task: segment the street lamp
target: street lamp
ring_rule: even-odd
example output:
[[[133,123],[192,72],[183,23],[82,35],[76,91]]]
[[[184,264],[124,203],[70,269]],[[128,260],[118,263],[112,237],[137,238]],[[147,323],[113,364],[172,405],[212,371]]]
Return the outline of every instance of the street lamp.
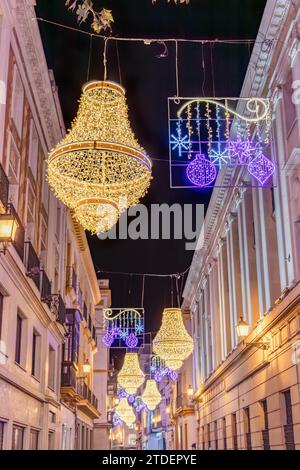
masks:
[[[249,325],[243,318],[243,316],[241,316],[239,322],[237,326],[237,335],[240,340],[242,340],[249,335]]]
[[[91,372],[91,365],[88,359],[87,358],[82,367],[82,368],[84,376],[85,375],[89,375]]]
[[[242,316],[241,315],[239,322],[237,326],[237,335],[240,341],[243,341],[249,334],[250,327],[248,323],[244,320]],[[250,345],[263,350],[269,350],[271,346],[270,341],[259,341],[257,342],[252,342],[246,343],[244,344]]]
[[[0,252],[4,254],[6,253],[7,245],[15,240],[15,237],[18,226],[18,223],[14,215],[9,212],[5,213],[0,215],[0,243],[2,244],[3,248]]]
[[[189,398],[192,398],[194,393],[194,392],[193,388],[190,384],[187,390],[187,394]]]

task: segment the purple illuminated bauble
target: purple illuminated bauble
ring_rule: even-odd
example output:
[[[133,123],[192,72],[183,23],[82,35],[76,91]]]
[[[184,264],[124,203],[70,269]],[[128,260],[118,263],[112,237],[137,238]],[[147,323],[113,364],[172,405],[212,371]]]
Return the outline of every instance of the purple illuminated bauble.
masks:
[[[138,340],[135,334],[133,333],[129,333],[131,334],[127,337],[126,342],[127,347],[132,349],[133,348],[137,347],[138,343]]]
[[[154,374],[154,378],[157,383],[158,381],[158,383],[162,381],[163,377],[162,373],[161,372],[157,370]]]
[[[169,375],[169,376],[171,379],[171,380],[175,382],[178,378],[178,373],[176,371],[170,370]]]
[[[261,152],[259,152],[257,156],[249,163],[248,167],[247,167],[250,174],[262,185],[264,185],[267,181],[273,174],[275,171],[275,166],[272,161],[271,161]]]
[[[104,345],[107,347],[111,347],[111,345],[112,345],[114,341],[114,337],[112,333],[110,332],[112,331],[108,331],[104,336],[102,340]]]
[[[120,400],[123,398],[127,398],[128,395],[125,390],[121,390],[118,394],[119,401]]]
[[[129,395],[127,398],[127,400],[129,404],[133,404],[135,400],[135,397],[133,395]]]
[[[139,404],[141,405],[136,406],[136,412],[139,413],[144,409],[144,405],[143,404]]]
[[[187,177],[192,184],[199,187],[206,187],[212,184],[215,180],[217,175],[217,171],[215,166],[209,160],[205,158],[205,156],[201,154],[197,154],[195,158],[188,166],[186,170]]]

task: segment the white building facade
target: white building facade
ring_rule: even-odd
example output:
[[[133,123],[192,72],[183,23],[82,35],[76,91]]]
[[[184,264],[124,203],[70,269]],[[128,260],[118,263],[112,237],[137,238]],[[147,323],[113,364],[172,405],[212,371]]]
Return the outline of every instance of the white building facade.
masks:
[[[239,184],[247,179],[244,173],[232,174],[228,168],[221,171],[206,215],[203,247],[195,254],[184,292],[184,307],[191,309],[195,350],[193,356],[193,382],[197,424],[197,444],[200,449],[300,449],[300,282],[300,152],[300,105],[296,95],[300,78],[300,51],[299,34],[300,20],[299,1],[268,0],[242,91],[241,96],[269,97],[272,104],[272,158],[277,167],[277,179],[272,189],[243,187]],[[250,326],[249,336],[242,342],[237,335],[237,325],[241,316]],[[230,177],[235,181],[234,185],[226,185]]]
[[[0,7],[0,213],[12,212],[19,223],[15,240],[0,257],[0,449],[88,449],[93,447],[94,420],[100,416],[96,397],[93,392],[93,374],[82,367],[87,364],[93,369],[93,357],[97,350],[94,306],[100,302],[100,292],[84,231],[72,219],[68,211],[51,193],[45,178],[46,159],[49,151],[62,137],[65,131],[53,75],[47,67],[37,21],[31,19],[35,17],[34,0],[2,0]]]

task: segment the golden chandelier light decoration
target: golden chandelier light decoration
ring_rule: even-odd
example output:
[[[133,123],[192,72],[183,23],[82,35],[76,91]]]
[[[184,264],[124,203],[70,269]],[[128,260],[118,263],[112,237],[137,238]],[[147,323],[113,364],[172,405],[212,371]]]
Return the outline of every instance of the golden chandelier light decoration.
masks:
[[[128,404],[128,402],[126,398],[122,398],[115,409],[116,412],[120,419],[129,427],[136,421],[136,417],[132,407]]]
[[[88,83],[84,86],[77,115],[64,139],[49,153],[47,174],[49,184],[57,197],[74,212],[74,218],[87,230],[93,233],[106,232],[114,226],[123,211],[135,204],[145,195],[150,184],[152,163],[142,147],[138,143],[130,126],[124,88],[117,84],[109,81],[97,81]]]
[[[158,389],[156,381],[153,379],[148,379],[146,383],[146,386],[141,398],[144,403],[150,411],[154,411],[161,401],[161,395]]]
[[[145,377],[140,367],[139,361],[137,353],[126,353],[125,355],[124,362],[122,368],[119,373],[117,378],[119,386],[123,389],[130,395],[135,394],[137,390],[144,382]]]
[[[163,313],[162,323],[159,331],[153,341],[153,352],[163,359],[168,367],[174,370],[180,369],[185,359],[193,352],[194,346],[193,340],[186,330],[183,322],[182,313],[180,308],[166,308]]]

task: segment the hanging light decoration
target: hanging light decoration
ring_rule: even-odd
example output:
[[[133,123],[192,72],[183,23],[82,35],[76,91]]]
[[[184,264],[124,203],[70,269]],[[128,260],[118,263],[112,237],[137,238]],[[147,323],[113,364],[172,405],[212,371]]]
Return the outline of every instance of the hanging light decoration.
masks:
[[[118,375],[118,382],[119,386],[123,389],[130,395],[134,395],[139,387],[144,383],[144,375],[140,367],[139,361],[137,353],[126,353],[124,360],[123,366],[121,370]]]
[[[117,84],[109,81],[98,81],[85,84],[79,104],[78,114],[72,124],[71,128],[63,140],[50,152],[48,160],[48,182],[57,197],[74,212],[74,218],[87,230],[93,233],[108,231],[117,221],[121,213],[129,207],[137,203],[145,195],[150,184],[151,176],[151,161],[137,141],[130,126],[124,88]]]
[[[184,360],[193,352],[194,344],[193,340],[187,331],[184,325],[180,308],[166,308],[163,313],[162,324],[160,329],[153,341],[153,351],[164,360],[167,366],[168,367],[173,370],[178,370],[182,365]]]
[[[155,380],[154,379],[150,379],[148,380],[147,380],[145,389],[142,395],[142,399],[145,404],[150,411],[154,411],[161,401],[161,395],[159,391]]]
[[[119,418],[129,427],[136,421],[136,417],[134,412],[132,406],[130,406],[126,398],[122,398],[115,409],[116,412]]]

